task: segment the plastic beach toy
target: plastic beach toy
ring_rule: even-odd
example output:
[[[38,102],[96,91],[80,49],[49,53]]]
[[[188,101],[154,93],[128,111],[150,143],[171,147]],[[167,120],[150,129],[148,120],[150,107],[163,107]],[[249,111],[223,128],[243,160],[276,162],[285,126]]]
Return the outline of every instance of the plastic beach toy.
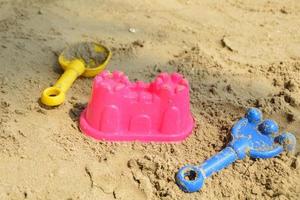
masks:
[[[92,42],[85,42],[76,44],[65,49],[61,54],[58,59],[61,66],[65,71],[58,81],[51,87],[44,90],[41,97],[41,102],[46,105],[51,106],[55,106],[59,105],[63,103],[65,99],[65,95],[66,91],[70,88],[73,82],[80,76],[89,77],[93,77],[102,71],[106,66],[108,62],[111,57],[111,53],[109,49],[99,44]]]
[[[135,140],[147,142],[152,141],[179,141],[184,139],[191,133],[194,123],[190,110],[189,93],[189,85],[187,80],[177,73],[170,74],[162,73],[156,77],[154,81],[150,83],[145,83],[140,81],[134,82],[130,82],[127,77],[122,72],[116,71],[112,73],[105,71],[98,75],[94,80],[91,97],[87,107],[82,113],[80,119],[80,128],[85,134],[99,140],[118,141],[133,141]]]
[[[294,151],[296,147],[296,139],[294,135],[290,133],[284,133],[278,136],[278,126],[275,121],[268,119],[262,121],[262,115],[261,111],[255,108],[250,108],[247,112],[246,116],[238,121],[233,127],[231,131],[232,135],[232,140],[227,147],[217,154],[209,159],[199,166],[194,166],[188,165],[180,169],[176,176],[176,182],[183,191],[188,192],[195,192],[201,189],[206,178],[228,166],[235,161],[239,159],[243,159],[247,156],[254,158],[263,158],[263,159],[275,157],[285,150],[290,151]]]

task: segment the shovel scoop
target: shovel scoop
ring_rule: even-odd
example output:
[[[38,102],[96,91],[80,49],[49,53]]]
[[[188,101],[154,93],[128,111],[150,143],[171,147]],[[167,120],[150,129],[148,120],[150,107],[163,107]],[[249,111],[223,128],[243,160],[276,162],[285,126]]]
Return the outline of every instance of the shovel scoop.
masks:
[[[202,164],[198,166],[187,165],[181,168],[176,175],[176,182],[181,189],[186,192],[195,192],[201,189],[204,183],[204,180],[213,174],[225,168],[234,162],[239,159],[243,159],[247,156],[254,158],[260,158],[265,159],[275,157],[285,150],[293,152],[296,148],[296,139],[294,135],[290,133],[286,133],[278,134],[279,127],[275,121],[268,119],[263,120],[261,110],[254,108],[250,108],[247,112],[245,117],[236,122],[231,131],[232,137],[232,141],[227,146],[227,147],[217,154],[207,160]]]
[[[64,71],[62,75],[52,87],[48,87],[42,92],[41,99],[42,103],[48,106],[57,106],[63,103],[65,99],[65,94],[70,87],[76,79],[80,76],[89,77],[93,77],[102,71],[103,71],[111,57],[111,51],[107,48],[97,43],[91,42],[81,42],[73,45],[65,49],[60,55],[58,59],[59,62]]]

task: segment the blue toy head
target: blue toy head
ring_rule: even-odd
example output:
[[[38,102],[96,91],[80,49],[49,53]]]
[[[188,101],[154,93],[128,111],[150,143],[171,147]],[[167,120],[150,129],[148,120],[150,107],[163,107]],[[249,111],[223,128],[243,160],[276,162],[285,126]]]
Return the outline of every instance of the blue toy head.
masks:
[[[257,158],[270,158],[276,156],[281,153],[284,149],[283,145],[279,141],[277,138],[279,128],[276,122],[273,120],[268,119],[264,120],[262,114],[260,110],[256,108],[249,108],[244,118],[235,123],[234,127],[232,129],[232,135],[234,140],[230,143],[234,144],[238,140],[242,138],[247,138],[247,145],[249,150],[247,153],[250,157]],[[292,140],[290,136],[283,136],[279,139],[283,141]]]

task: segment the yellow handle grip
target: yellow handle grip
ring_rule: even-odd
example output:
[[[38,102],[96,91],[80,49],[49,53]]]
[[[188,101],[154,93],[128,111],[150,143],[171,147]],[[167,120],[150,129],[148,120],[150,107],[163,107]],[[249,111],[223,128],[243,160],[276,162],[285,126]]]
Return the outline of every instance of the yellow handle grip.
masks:
[[[66,70],[55,84],[51,87],[45,89],[42,94],[41,98],[41,102],[46,105],[51,106],[55,106],[59,105],[63,103],[65,99],[65,95],[66,91],[70,88],[74,81],[81,75],[82,75],[85,70],[85,68],[84,63],[77,59],[72,61],[69,65]]]

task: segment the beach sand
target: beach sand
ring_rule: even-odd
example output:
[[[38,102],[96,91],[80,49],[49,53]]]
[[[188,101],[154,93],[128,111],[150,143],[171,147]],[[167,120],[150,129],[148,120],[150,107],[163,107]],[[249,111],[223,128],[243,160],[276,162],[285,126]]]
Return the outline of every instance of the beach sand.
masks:
[[[198,199],[300,199],[300,163],[299,144],[296,155],[288,155],[284,153],[279,157],[265,160],[248,158],[237,162],[206,180],[204,187],[200,192],[189,194],[183,192],[177,187],[174,177],[179,168],[187,164],[199,164],[225,147],[230,140],[230,129],[234,122],[243,116],[248,107],[260,107],[266,117],[274,119],[279,123],[281,130],[293,132],[300,143],[300,2],[296,0],[223,0],[219,1],[179,0],[147,0],[143,1],[125,0],[27,0],[19,1],[0,0],[0,199],[65,199],[138,200],[155,199],[171,200]],[[196,124],[191,136],[181,143],[173,144],[113,143],[96,141],[83,135],[79,130],[78,121],[79,115],[88,102],[91,89],[92,78],[79,78],[69,90],[64,104],[51,109],[41,105],[39,99],[42,91],[55,82],[63,72],[56,60],[64,48],[80,41],[94,41],[102,43],[112,50],[113,56],[106,69],[124,71],[131,80],[151,81],[159,72],[180,72],[189,80],[191,88],[191,105]]]

